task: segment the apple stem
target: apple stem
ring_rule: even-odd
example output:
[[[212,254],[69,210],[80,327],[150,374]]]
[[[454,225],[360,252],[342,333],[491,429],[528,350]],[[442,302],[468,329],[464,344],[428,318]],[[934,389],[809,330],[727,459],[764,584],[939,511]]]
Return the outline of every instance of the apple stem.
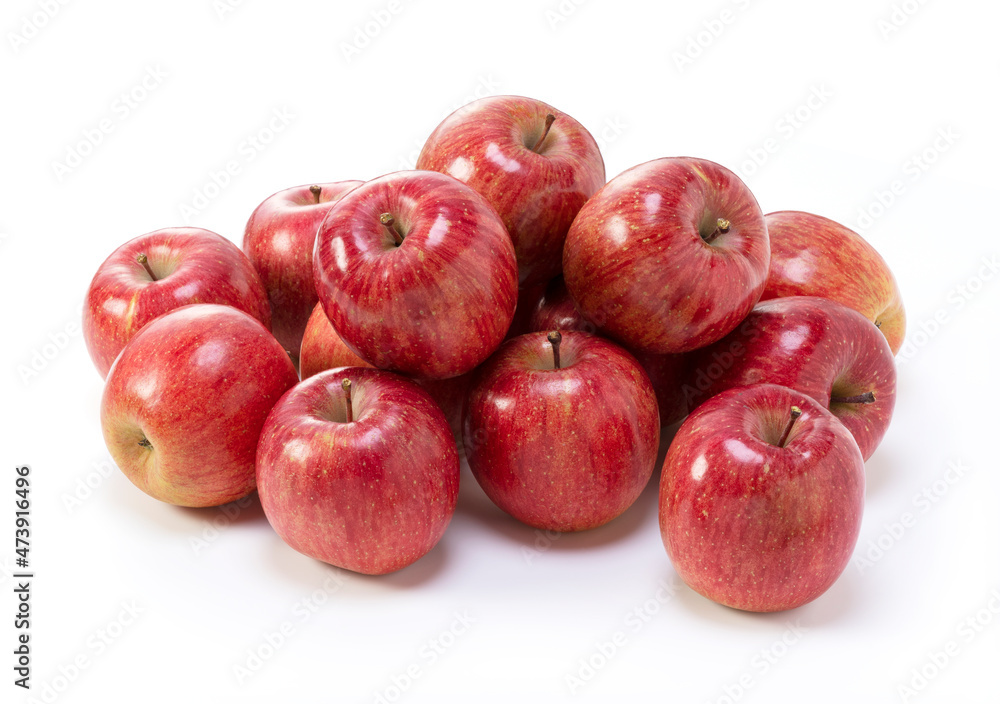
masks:
[[[704,238],[706,243],[710,243],[716,239],[720,234],[725,234],[729,231],[731,224],[729,220],[724,218],[718,218],[716,224],[716,229],[708,236]]]
[[[393,237],[395,242],[396,246],[400,246],[403,242],[403,238],[400,232],[396,229],[394,217],[389,213],[384,213],[380,215],[379,221],[383,224]]]
[[[322,189],[317,185],[313,185],[308,188],[314,197],[317,204],[320,202],[320,198]]]
[[[531,150],[537,153],[539,149],[549,133],[550,129],[556,118],[552,113],[546,115],[543,131],[540,137]]]
[[[344,393],[346,408],[346,421],[349,423],[353,422],[353,412],[351,390],[352,383],[349,379],[345,378],[342,382],[342,386]]]
[[[149,276],[152,281],[157,281],[157,277],[155,275],[148,262],[148,258],[143,252],[137,255],[136,259],[143,267]]]
[[[833,403],[861,404],[867,404],[875,402],[876,398],[873,392],[869,391],[864,393],[846,397],[831,396],[830,402]]]
[[[558,331],[552,331],[548,333],[547,338],[551,344],[553,351],[553,359],[554,369],[561,369],[560,356],[561,333]]]
[[[800,416],[802,412],[800,408],[796,406],[792,406],[790,410],[790,418],[786,425],[778,444],[779,447],[784,448],[786,444],[794,424]]]

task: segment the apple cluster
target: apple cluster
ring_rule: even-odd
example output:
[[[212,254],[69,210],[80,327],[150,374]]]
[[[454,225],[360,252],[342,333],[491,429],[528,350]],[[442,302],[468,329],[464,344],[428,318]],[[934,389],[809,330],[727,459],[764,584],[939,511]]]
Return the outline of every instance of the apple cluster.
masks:
[[[257,491],[267,518],[285,543],[305,555],[365,574],[385,574],[416,562],[440,540],[456,508],[463,453],[478,484],[500,509],[529,526],[552,531],[584,531],[612,521],[634,504],[654,473],[661,441],[673,431],[660,476],[659,523],[668,556],[687,585],[718,603],[755,612],[793,608],[821,595],[843,571],[857,540],[864,500],[864,466],[887,430],[895,399],[894,355],[904,339],[905,316],[897,284],[882,257],[855,232],[817,215],[787,210],[764,215],[750,190],[731,170],[703,158],[660,158],[634,167],[606,182],[603,160],[593,136],[574,118],[538,100],[504,95],[477,100],[447,117],[428,138],[414,169],[370,179],[290,187],[263,200],[246,223],[242,250],[218,234],[196,228],[166,228],[132,239],[111,254],[93,277],[84,311],[84,336],[94,364],[106,381],[100,412],[104,439],[117,465],[138,488],[163,502],[198,507],[221,505]]]

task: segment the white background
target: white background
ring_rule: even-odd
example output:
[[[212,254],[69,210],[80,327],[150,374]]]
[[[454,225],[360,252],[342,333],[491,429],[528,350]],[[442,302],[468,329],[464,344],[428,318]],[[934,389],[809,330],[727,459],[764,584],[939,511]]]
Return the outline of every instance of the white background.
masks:
[[[71,2],[43,14],[44,2],[6,0],[1,14],[0,279],[3,285],[1,542],[7,567],[12,566],[14,465],[33,467],[33,697],[57,684],[59,702],[295,701],[314,702],[433,701],[609,701],[656,693],[658,701],[999,702],[1000,608],[1000,481],[996,478],[998,309],[1000,282],[984,261],[1000,254],[994,210],[1000,190],[997,130],[1000,6],[984,1],[925,2],[890,0],[837,2],[526,2],[242,2],[220,15],[220,2]],[[826,215],[863,232],[893,266],[904,295],[911,325],[900,363],[897,411],[889,434],[867,466],[867,506],[856,558],[875,556],[868,567],[855,562],[824,597],[789,614],[753,615],[719,607],[679,585],[659,540],[654,482],[630,512],[602,529],[549,541],[494,510],[466,473],[457,514],[439,547],[411,568],[379,579],[348,574],[334,594],[321,589],[334,570],[291,551],[271,530],[255,502],[232,520],[218,509],[192,510],[158,504],[112,469],[98,426],[101,381],[88,359],[78,326],[83,295],[96,267],[119,244],[144,232],[189,221],[240,242],[244,223],[258,202],[280,188],[318,181],[371,178],[412,164],[423,139],[451,108],[489,92],[541,98],[581,120],[601,141],[609,177],[650,158],[684,154],[717,160],[743,174],[765,210],[802,209]],[[0,600],[0,700],[26,701],[12,681],[14,593],[5,573]],[[573,693],[567,680],[618,631],[625,643]],[[459,613],[475,620],[434,662],[426,654]],[[263,645],[266,661],[241,684],[233,670]],[[902,696],[916,667],[931,674],[916,696]],[[294,629],[272,653],[265,639],[285,622]],[[218,189],[208,186],[231,159],[240,171]],[[84,134],[104,121],[109,131],[90,149]],[[939,673],[928,658],[950,645],[953,653]],[[266,134],[275,110],[291,115],[278,133]],[[115,625],[124,604],[142,611],[126,626]],[[85,152],[80,164],[60,174],[71,150]],[[955,482],[943,481],[954,463],[969,469]],[[977,632],[961,624],[978,613],[985,625]],[[372,11],[392,18],[373,34]],[[214,196],[184,216],[205,187]],[[318,589],[324,603],[311,612],[304,605]],[[245,141],[263,131],[270,144],[257,148]],[[131,108],[119,96],[133,92],[146,95]],[[76,675],[69,665],[81,654],[89,665]],[[403,674],[415,665],[420,676],[407,686]],[[908,512],[912,527],[892,529]],[[345,57],[344,45],[368,44]]]

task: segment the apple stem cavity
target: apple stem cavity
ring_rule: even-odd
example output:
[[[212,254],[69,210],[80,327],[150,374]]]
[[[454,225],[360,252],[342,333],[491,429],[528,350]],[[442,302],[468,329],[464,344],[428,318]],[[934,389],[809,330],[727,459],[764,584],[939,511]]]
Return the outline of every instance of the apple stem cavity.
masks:
[[[553,351],[553,361],[554,369],[561,369],[560,354],[560,346],[562,337],[560,331],[552,331],[548,333],[547,338],[551,344]]]
[[[831,396],[830,403],[847,404],[865,404],[874,403],[876,399],[873,392],[869,391],[864,393],[846,397]]]
[[[786,445],[796,420],[800,417],[802,412],[800,408],[796,406],[792,406],[790,410],[790,417],[785,427],[781,437],[778,443],[778,447],[784,448]]]
[[[342,382],[342,387],[344,392],[346,411],[346,423],[353,423],[353,413],[351,389],[352,384],[349,379],[345,378]]]
[[[389,213],[384,213],[380,215],[379,220],[392,235],[397,247],[403,243],[403,237],[402,235],[395,226],[395,218]]]
[[[139,253],[136,258],[137,262],[141,264],[150,278],[154,282],[158,280],[156,276],[150,266],[148,262],[148,257],[143,253]]]
[[[320,203],[320,198],[322,190],[318,185],[313,185],[309,187],[309,189],[315,199],[315,203]]]
[[[716,229],[709,235],[703,238],[706,243],[710,243],[715,240],[719,236],[729,232],[731,225],[730,220],[723,218],[718,218],[716,224]]]
[[[532,148],[532,151],[537,153],[549,133],[550,129],[556,118],[552,113],[546,115],[543,131],[540,137]]]

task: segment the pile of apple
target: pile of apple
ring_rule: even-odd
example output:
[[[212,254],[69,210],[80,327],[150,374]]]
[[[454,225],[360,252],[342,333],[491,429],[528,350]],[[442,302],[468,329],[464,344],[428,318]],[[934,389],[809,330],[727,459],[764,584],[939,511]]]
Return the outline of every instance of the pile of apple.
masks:
[[[368,180],[293,187],[267,198],[249,217],[241,250],[218,234],[195,228],[162,229],[130,240],[104,261],[90,285],[84,316],[84,335],[93,361],[106,380],[100,415],[105,441],[117,465],[143,492],[171,504],[201,507],[231,502],[257,490],[267,519],[285,542],[306,555],[367,575],[391,572],[418,560],[439,541],[456,508],[462,451],[488,498],[516,519],[541,530],[578,531],[604,525],[631,507],[654,473],[661,432],[683,420],[667,451],[660,482],[660,530],[673,567],[693,589],[722,604],[757,612],[794,608],[822,594],[844,570],[857,540],[864,499],[864,466],[887,430],[895,399],[894,354],[904,338],[905,318],[896,281],[878,253],[856,233],[820,216],[788,211],[764,215],[747,186],[726,167],[696,158],[661,158],[633,167],[606,183],[603,161],[593,136],[573,118],[537,100],[508,96],[478,100],[447,117],[428,138],[415,169]]]

